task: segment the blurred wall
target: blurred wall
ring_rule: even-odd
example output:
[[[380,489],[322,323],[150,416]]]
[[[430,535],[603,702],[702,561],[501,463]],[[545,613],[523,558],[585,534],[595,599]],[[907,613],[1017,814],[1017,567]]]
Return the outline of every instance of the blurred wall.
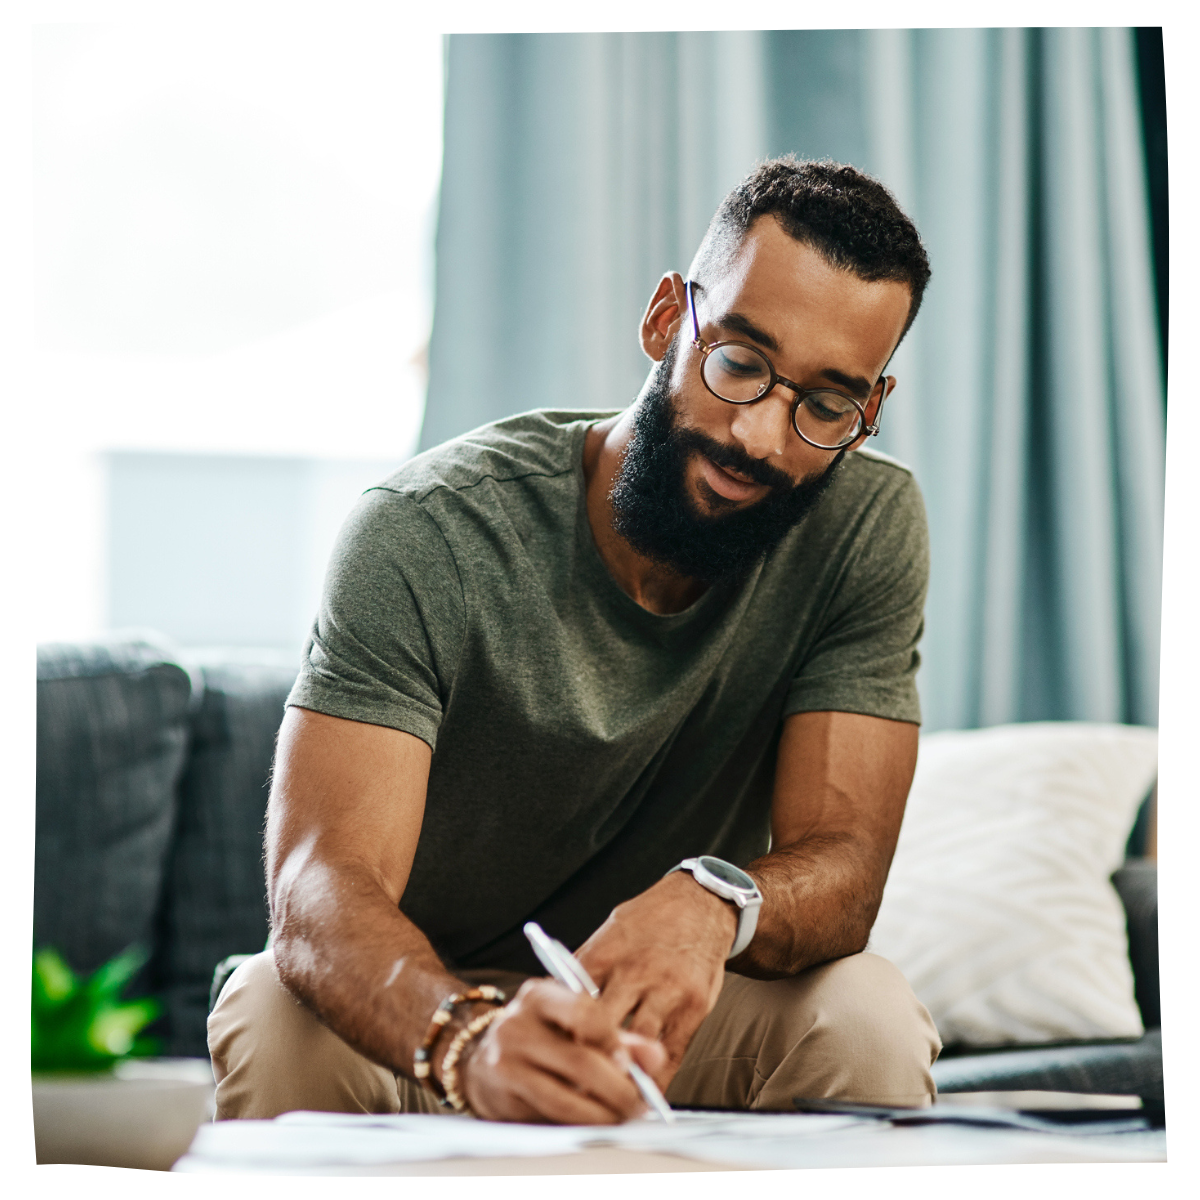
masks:
[[[273,456],[115,452],[105,456],[108,482],[108,618],[110,626],[156,628],[184,646],[271,649],[297,656],[317,610],[326,564],[342,520],[362,492],[394,471],[396,463]]]
[[[414,31],[402,18],[374,23],[263,20],[247,13],[243,19],[52,23],[35,26],[33,47],[36,318],[32,454],[43,488],[32,516],[42,553],[36,638],[67,641],[133,621],[177,638],[301,646],[298,607],[315,613],[315,590],[332,537],[325,529],[329,480],[359,474],[365,487],[404,460],[415,448],[424,398],[423,358],[431,311],[433,222],[441,152],[441,35]],[[355,498],[340,496],[340,519]]]

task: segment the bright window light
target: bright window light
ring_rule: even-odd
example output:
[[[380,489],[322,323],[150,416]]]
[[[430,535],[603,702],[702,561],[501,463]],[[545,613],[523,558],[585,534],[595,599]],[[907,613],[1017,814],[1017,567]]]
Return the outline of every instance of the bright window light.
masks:
[[[415,449],[424,403],[424,355],[432,313],[432,246],[441,160],[442,44],[440,35],[335,23],[272,23],[41,25],[35,36],[35,151],[39,447],[47,478],[67,481],[44,500],[42,536],[62,549],[48,562],[41,638],[77,636],[106,625],[106,455],[116,451],[273,456],[363,463],[377,478],[380,463],[401,463]]]

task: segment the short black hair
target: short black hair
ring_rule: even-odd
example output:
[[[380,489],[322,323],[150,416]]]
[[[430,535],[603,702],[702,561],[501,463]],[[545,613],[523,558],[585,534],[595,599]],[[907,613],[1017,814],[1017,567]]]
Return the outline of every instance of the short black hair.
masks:
[[[775,215],[787,233],[798,241],[812,246],[833,266],[851,271],[867,282],[896,281],[908,285],[911,294],[910,309],[901,340],[916,316],[932,271],[917,229],[882,183],[854,167],[829,160],[801,160],[791,154],[763,162],[727,195],[713,218],[693,264],[693,275],[736,249],[757,217]]]

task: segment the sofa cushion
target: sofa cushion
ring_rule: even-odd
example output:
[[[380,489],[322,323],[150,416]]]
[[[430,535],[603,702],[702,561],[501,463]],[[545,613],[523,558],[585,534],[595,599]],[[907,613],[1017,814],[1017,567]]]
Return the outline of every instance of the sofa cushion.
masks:
[[[932,1074],[940,1092],[1036,1090],[1137,1095],[1152,1105],[1163,1103],[1163,1078],[1161,1030],[1155,1028],[1136,1041],[1042,1047],[945,1057],[934,1064]]]
[[[192,681],[169,647],[149,637],[116,638],[79,645],[49,644],[38,648],[34,945],[54,945],[75,970],[90,971],[136,941],[151,949],[175,811],[176,788],[186,758]]]
[[[932,1014],[945,1043],[982,1046],[1141,1036],[1144,1028],[1135,999],[1124,911],[1110,878],[1119,867],[1135,813],[1156,774],[1156,731],[1132,726],[1049,722],[930,734],[922,739],[919,761],[897,850],[871,940],[871,948],[897,964]]]
[[[192,655],[203,679],[203,696],[192,723],[192,753],[180,786],[179,817],[164,901],[162,950],[153,967],[167,1009],[167,1053],[184,1056],[207,1055],[205,1027],[214,968],[229,954],[261,951],[268,933],[263,858],[263,826],[276,734],[284,713],[284,702],[296,675],[296,667],[280,663],[215,661],[216,656]]]

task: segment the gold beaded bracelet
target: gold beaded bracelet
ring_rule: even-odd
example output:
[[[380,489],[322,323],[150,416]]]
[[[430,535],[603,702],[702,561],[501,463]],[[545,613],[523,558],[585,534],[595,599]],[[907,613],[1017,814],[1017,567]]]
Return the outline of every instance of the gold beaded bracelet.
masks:
[[[502,1007],[496,1007],[475,1017],[457,1033],[451,1042],[442,1061],[442,1081],[448,1105],[458,1113],[471,1113],[469,1106],[459,1090],[457,1074],[458,1062],[463,1050],[470,1041],[485,1030],[503,1011]]]
[[[414,1054],[413,1075],[420,1085],[433,1093],[441,1105],[449,1106],[445,1092],[432,1072],[432,1055],[435,1044],[444,1027],[452,1019],[454,1008],[463,1003],[482,1001],[502,1005],[508,1001],[505,993],[492,985],[483,985],[460,992],[453,993],[443,999],[433,1014],[429,1028],[421,1045]]]

